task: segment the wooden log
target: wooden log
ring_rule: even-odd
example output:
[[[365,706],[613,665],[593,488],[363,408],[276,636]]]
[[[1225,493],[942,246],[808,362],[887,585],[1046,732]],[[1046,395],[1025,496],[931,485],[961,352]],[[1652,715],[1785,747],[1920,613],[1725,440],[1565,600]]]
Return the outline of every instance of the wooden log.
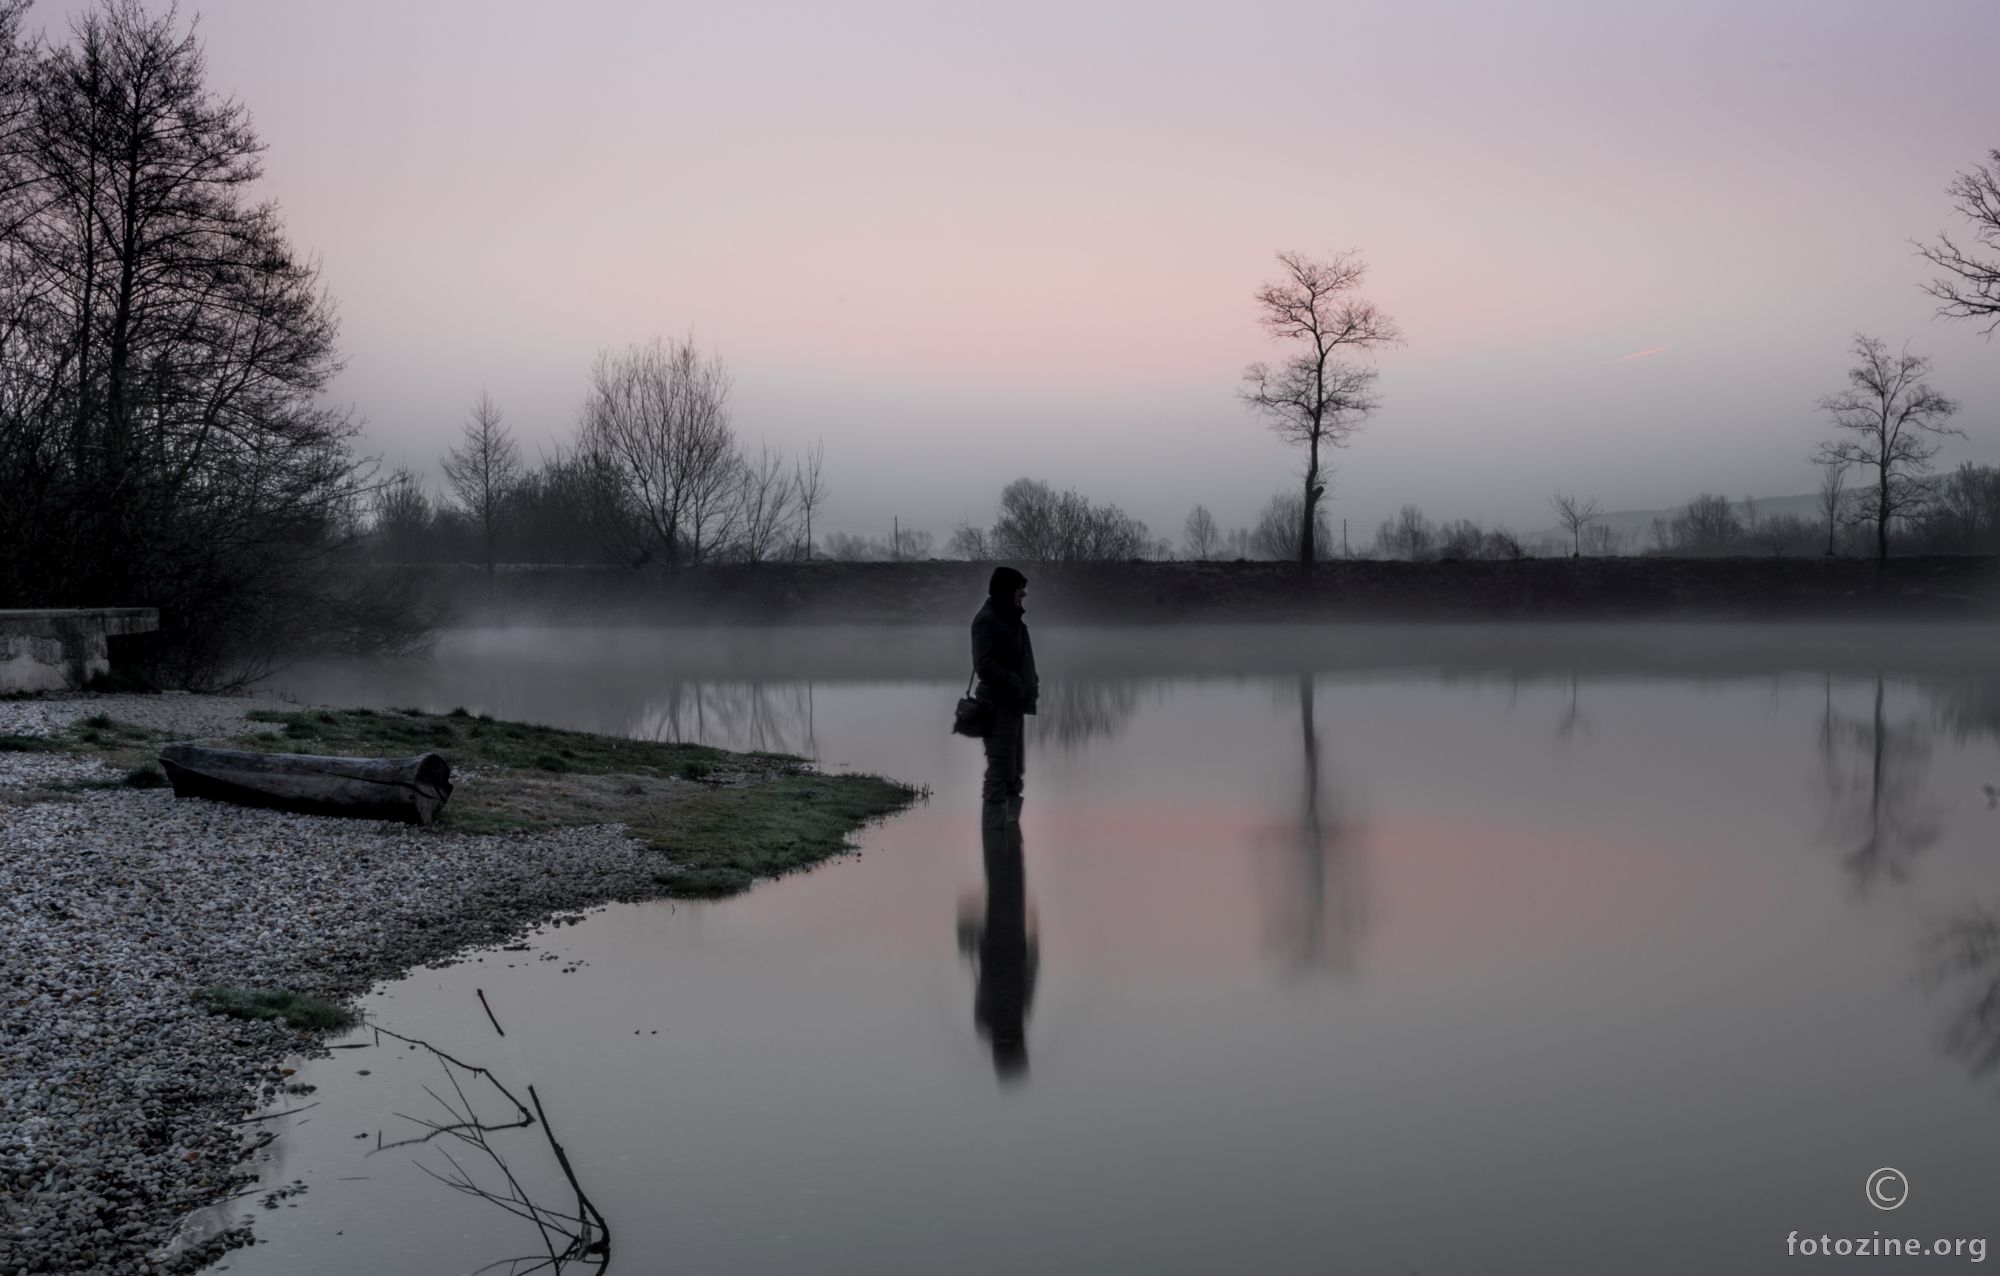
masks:
[[[403,758],[357,758],[240,751],[176,742],[161,749],[160,761],[179,798],[199,797],[301,813],[386,820],[429,826],[451,793],[450,765],[435,753]]]

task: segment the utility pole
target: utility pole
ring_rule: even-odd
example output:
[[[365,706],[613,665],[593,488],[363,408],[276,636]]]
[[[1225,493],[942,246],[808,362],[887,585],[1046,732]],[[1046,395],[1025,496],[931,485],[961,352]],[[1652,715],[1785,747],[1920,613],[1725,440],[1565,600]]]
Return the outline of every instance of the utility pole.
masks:
[[[901,547],[899,527],[899,516],[892,516],[892,541],[891,545],[892,561],[901,561]]]
[[[1343,559],[1347,559],[1351,558],[1348,543],[1348,521],[1346,517],[1343,517],[1342,524],[1342,543]]]

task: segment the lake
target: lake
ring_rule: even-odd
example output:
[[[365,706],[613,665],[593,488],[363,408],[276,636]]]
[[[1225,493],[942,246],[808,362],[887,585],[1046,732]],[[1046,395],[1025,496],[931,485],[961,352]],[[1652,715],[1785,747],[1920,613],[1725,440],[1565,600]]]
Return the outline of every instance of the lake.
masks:
[[[862,835],[859,853],[722,903],[621,905],[380,989],[362,1003],[377,1023],[535,1098],[611,1235],[610,1267],[627,1272],[1665,1273],[1787,1270],[1787,1238],[1985,1240],[2000,1161],[2000,686],[1991,628],[1674,626],[1036,631],[1046,693],[1030,734],[1026,805],[1018,835],[979,824],[980,747],[944,730],[965,678],[961,630],[489,630],[447,634],[432,661],[305,664],[269,684],[308,701],[475,711],[606,732],[793,752],[929,787],[928,800]],[[577,1202],[539,1125],[455,1138],[437,1126],[512,1121],[515,1108],[484,1076],[366,1028],[299,1076],[318,1088],[263,1156],[266,1188],[304,1183],[301,1195],[237,1201],[265,1242],[222,1260],[235,1273],[527,1271],[548,1255],[519,1202],[572,1213]]]

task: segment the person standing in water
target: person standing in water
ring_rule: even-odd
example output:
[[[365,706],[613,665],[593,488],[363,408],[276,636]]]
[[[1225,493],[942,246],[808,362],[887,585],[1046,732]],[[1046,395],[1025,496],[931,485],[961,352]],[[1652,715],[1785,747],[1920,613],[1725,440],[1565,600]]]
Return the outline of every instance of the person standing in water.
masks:
[[[993,708],[992,726],[984,740],[986,764],[982,788],[982,818],[998,822],[1018,821],[1023,801],[1024,755],[1024,716],[1036,713],[1039,687],[1030,637],[1024,619],[1027,579],[1012,567],[998,566],[990,577],[988,596],[971,624],[972,658],[977,683],[975,697]]]

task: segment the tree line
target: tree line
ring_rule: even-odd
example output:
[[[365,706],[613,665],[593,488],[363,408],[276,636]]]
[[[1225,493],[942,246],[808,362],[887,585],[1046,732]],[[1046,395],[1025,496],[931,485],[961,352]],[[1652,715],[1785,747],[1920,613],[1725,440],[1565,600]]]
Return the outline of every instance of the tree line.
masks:
[[[728,408],[731,379],[718,357],[703,355],[691,337],[601,352],[592,368],[573,435],[537,465],[528,467],[498,405],[482,390],[443,461],[444,491],[434,495],[417,474],[398,469],[374,495],[366,548],[377,563],[481,562],[490,574],[500,562],[680,567],[727,561],[756,562],[812,557],[814,520],[828,499],[821,444],[789,460],[766,445],[752,453],[737,436]]]

